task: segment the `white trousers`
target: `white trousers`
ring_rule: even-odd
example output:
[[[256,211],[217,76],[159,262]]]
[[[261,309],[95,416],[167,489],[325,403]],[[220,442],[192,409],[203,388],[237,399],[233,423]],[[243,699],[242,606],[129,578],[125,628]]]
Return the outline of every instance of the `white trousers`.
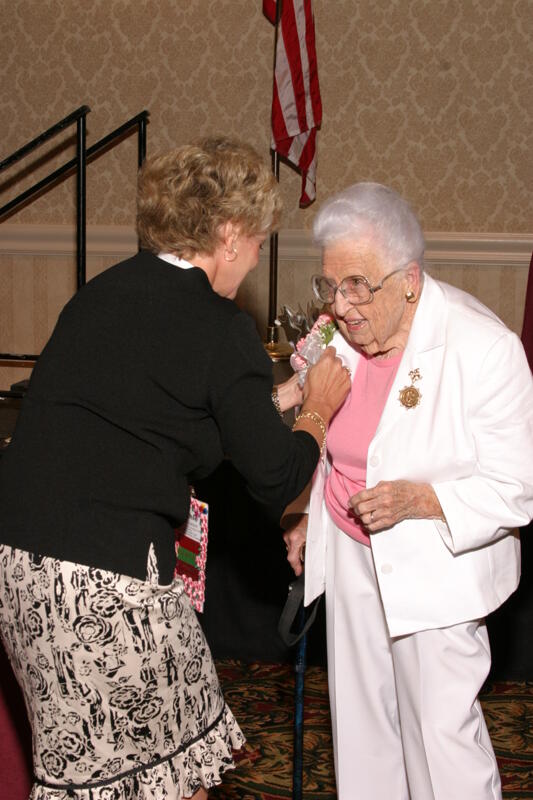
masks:
[[[477,697],[490,668],[490,650],[484,621],[476,620],[446,628],[422,631],[393,639],[389,637],[370,549],[350,538],[330,520],[327,541],[327,578],[326,595],[328,674],[338,800],[501,800],[501,785],[496,761],[481,708]]]

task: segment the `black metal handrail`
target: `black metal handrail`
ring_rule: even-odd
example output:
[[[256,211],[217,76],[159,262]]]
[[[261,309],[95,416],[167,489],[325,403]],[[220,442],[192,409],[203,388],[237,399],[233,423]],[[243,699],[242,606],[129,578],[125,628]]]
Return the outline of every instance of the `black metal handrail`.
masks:
[[[15,163],[58,133],[71,125],[90,112],[90,108],[84,105],[79,108],[61,120],[20,148],[1,162],[0,163],[0,172]]]
[[[35,361],[38,357],[37,355],[25,354],[14,354],[0,353],[0,363],[4,360],[25,361]]]
[[[20,148],[0,163],[0,171],[15,163],[66,128],[75,123],[77,127],[76,138],[76,156],[73,162],[76,167],[76,213],[77,225],[76,229],[77,249],[77,289],[85,282],[86,276],[86,165],[87,161],[86,146],[86,116],[90,111],[90,107],[82,106],[77,109]],[[43,179],[28,189],[22,192],[0,209],[0,222],[7,213],[14,211],[29,200],[38,196],[46,185],[53,182],[48,179]],[[66,173],[67,164],[57,170],[52,174],[57,178]]]
[[[88,148],[86,146],[86,114],[90,112],[88,105],[81,107],[32,140],[0,163],[0,171],[14,163],[59,132],[75,122],[77,123],[77,151],[75,157],[24,191],[0,208],[0,223],[7,214],[12,213],[28,201],[37,197],[48,187],[69,176],[76,170],[77,180],[77,237],[77,290],[86,283],[86,165],[101,154],[136,126],[138,137],[138,168],[142,166],[146,156],[146,128],[150,112],[144,110],[120,126]],[[25,354],[0,354],[0,361],[26,361],[34,363],[38,356]]]
[[[138,167],[142,165],[146,155],[146,125],[149,115],[149,111],[143,111],[101,139],[86,150],[87,164],[102,153],[113,141],[121,137],[128,131],[137,125],[139,138],[138,147]],[[75,170],[78,160],[74,158],[51,173],[33,186],[29,188],[0,208],[0,222],[2,217],[15,210],[15,208],[63,177],[67,177]]]

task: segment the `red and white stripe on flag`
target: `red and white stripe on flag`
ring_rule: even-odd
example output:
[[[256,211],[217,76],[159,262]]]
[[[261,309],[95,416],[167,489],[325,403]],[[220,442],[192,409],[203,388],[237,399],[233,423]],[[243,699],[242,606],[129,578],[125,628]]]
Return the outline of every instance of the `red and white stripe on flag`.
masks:
[[[314,19],[310,0],[282,0],[276,52],[272,107],[272,148],[290,161],[302,173],[302,191],[299,205],[306,208],[316,197],[316,134],[322,120],[322,110],[316,58]],[[276,0],[263,0],[264,15],[275,25],[276,19]]]

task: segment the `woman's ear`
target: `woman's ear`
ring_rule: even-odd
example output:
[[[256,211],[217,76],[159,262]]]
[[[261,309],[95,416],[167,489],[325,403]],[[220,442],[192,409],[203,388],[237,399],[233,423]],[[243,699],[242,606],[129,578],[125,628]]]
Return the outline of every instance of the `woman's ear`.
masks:
[[[422,272],[420,266],[417,261],[412,261],[407,265],[406,272],[406,277],[407,285],[406,292],[411,293],[411,296],[414,296],[414,299],[418,299],[422,286]],[[412,303],[415,300],[411,300]]]
[[[228,221],[221,226],[221,239],[224,250],[224,259],[227,261],[234,261],[237,256],[237,251],[236,244],[239,233],[238,227],[232,222]]]

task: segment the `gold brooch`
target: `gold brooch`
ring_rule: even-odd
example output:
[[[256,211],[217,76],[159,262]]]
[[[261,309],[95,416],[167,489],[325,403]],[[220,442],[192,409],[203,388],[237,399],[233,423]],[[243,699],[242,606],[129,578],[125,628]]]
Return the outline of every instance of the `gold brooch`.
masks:
[[[409,372],[409,376],[411,380],[411,386],[406,386],[400,390],[399,395],[400,403],[406,408],[413,408],[419,405],[422,396],[419,390],[413,385],[416,381],[422,379],[418,368]]]

